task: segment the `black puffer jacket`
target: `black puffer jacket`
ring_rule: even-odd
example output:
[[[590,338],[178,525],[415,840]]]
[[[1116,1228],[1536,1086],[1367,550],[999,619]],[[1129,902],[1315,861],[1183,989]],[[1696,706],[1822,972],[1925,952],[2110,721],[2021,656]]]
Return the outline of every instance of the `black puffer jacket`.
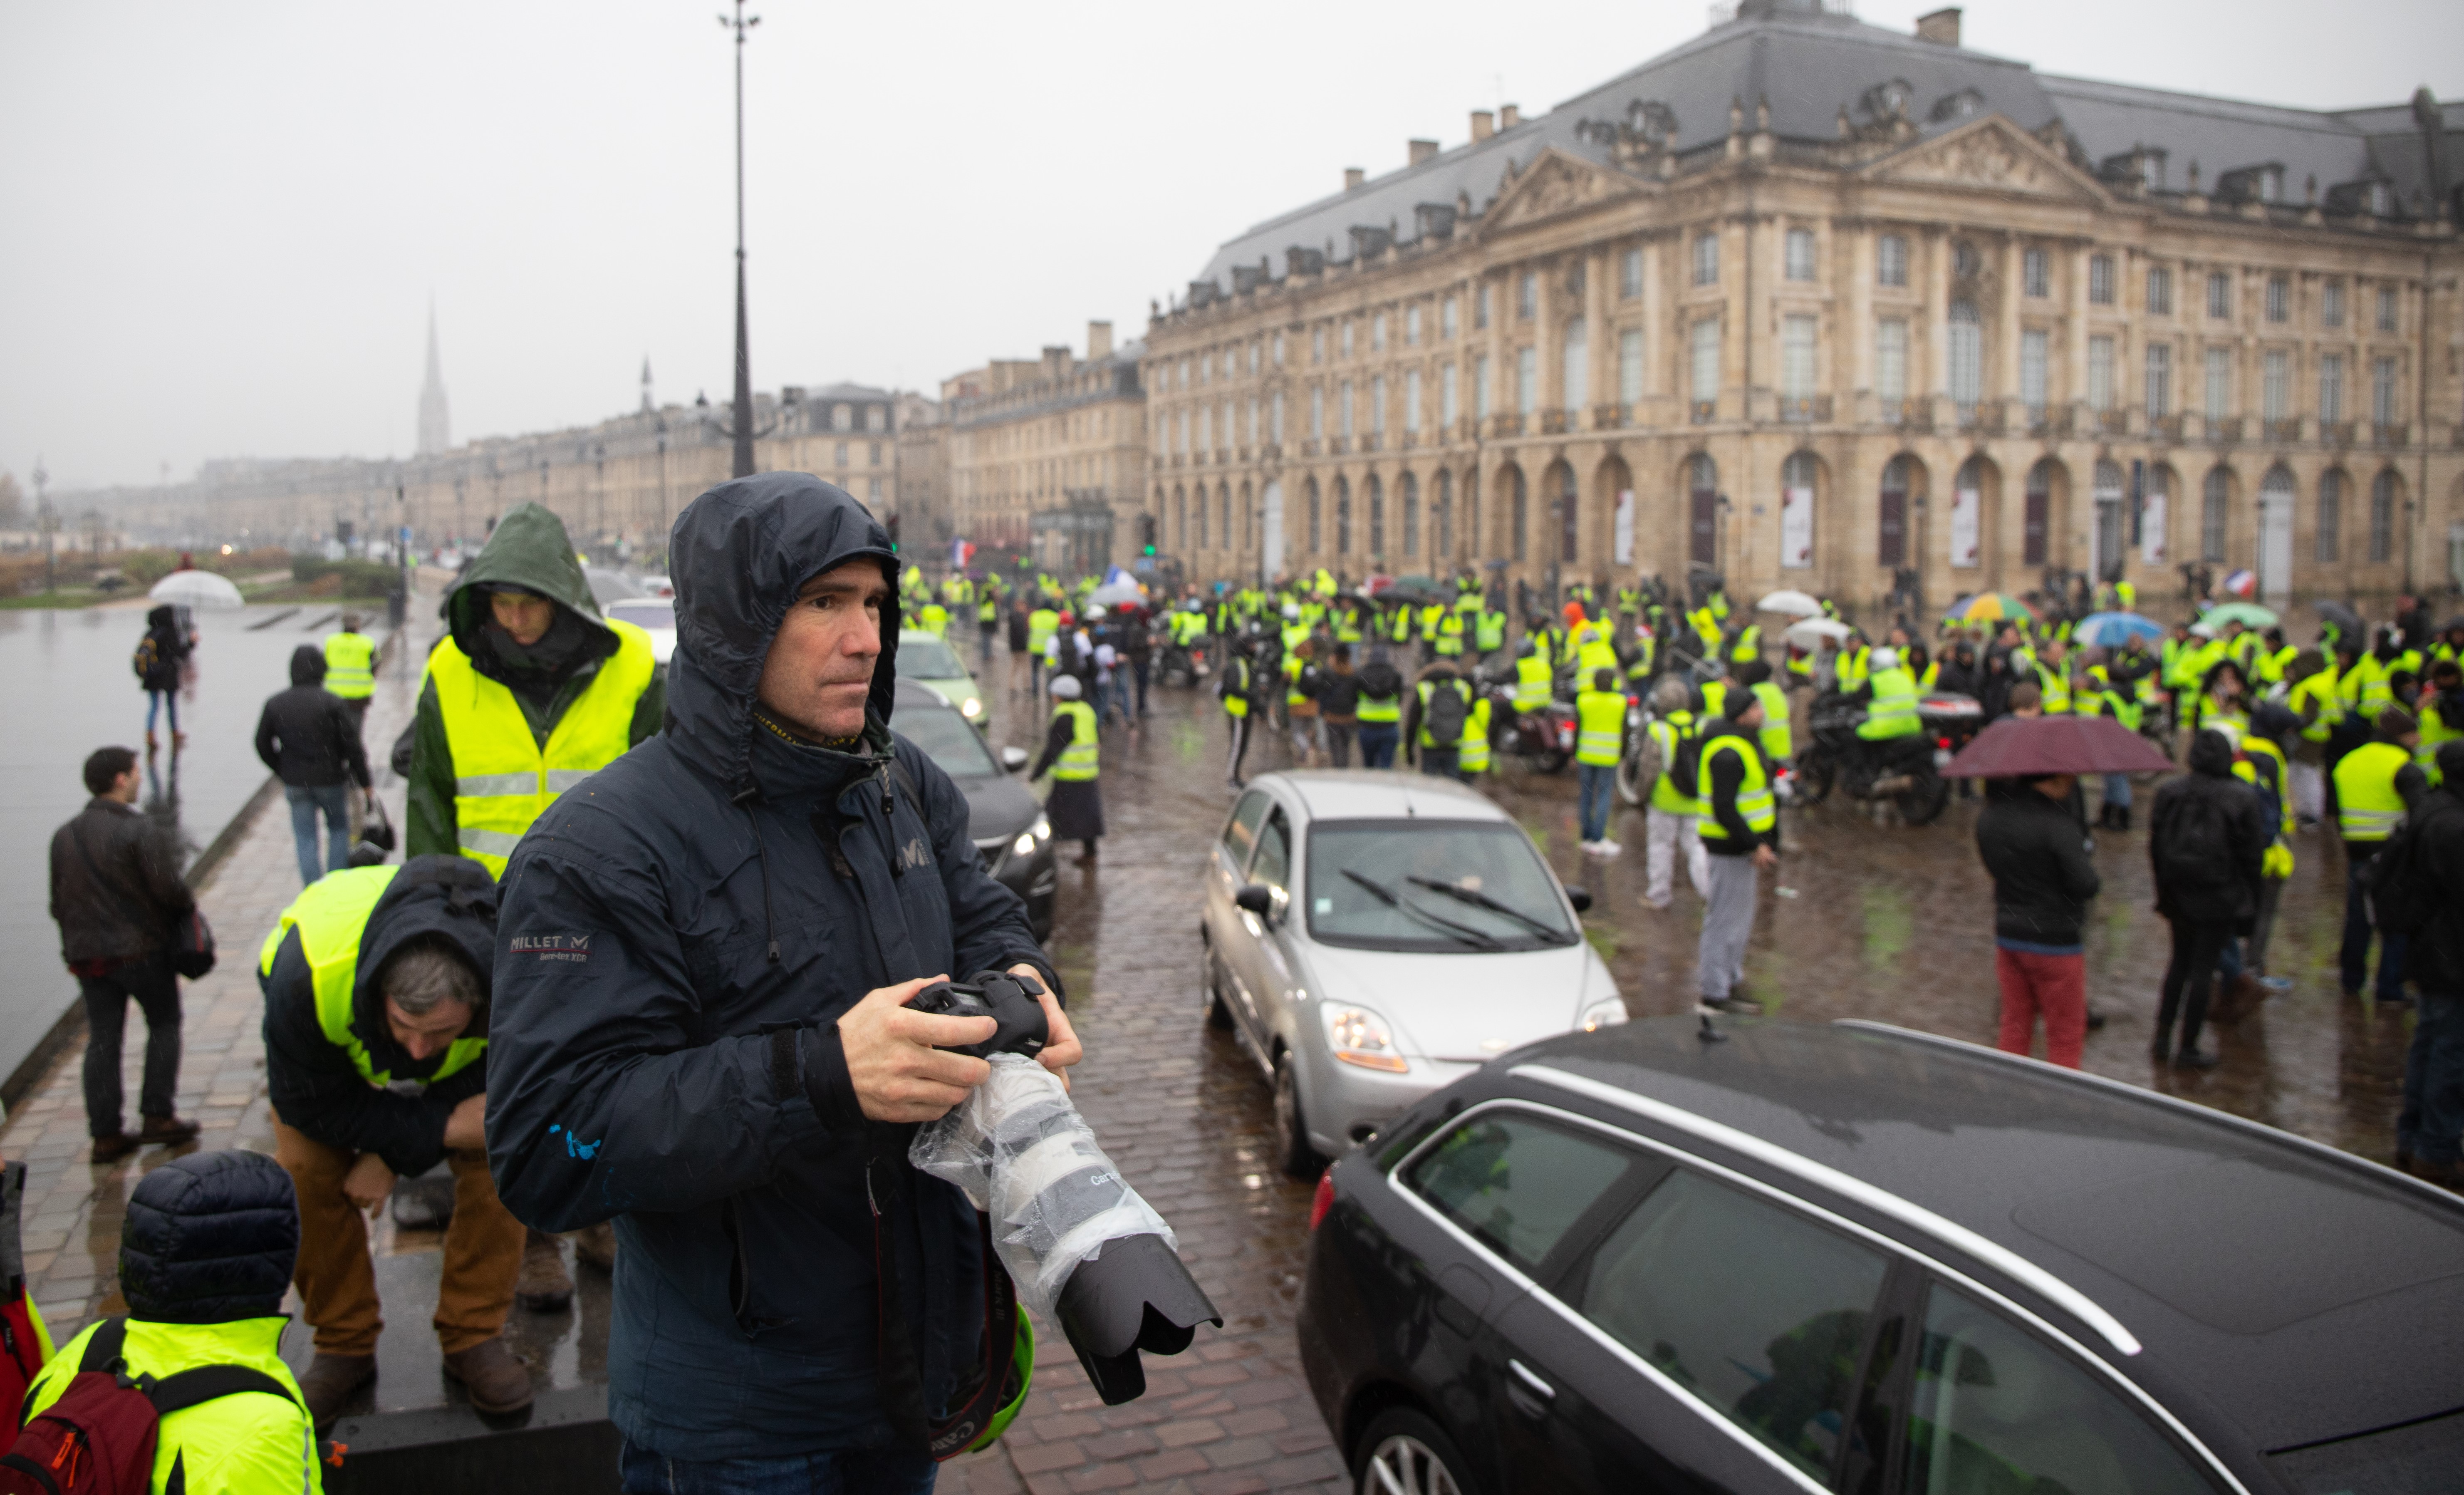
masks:
[[[2257,910],[2264,851],[2275,836],[2258,794],[2233,774],[2233,748],[2222,733],[2204,729],[2195,735],[2189,756],[2189,773],[2163,784],[2156,796],[2148,830],[2158,912],[2169,917],[2203,922],[2224,922],[2244,930]]]
[[[350,1028],[367,1052],[372,1066],[398,1082],[394,1088],[375,1088],[359,1073],[348,1053],[326,1037],[319,1022],[311,973],[297,928],[287,934],[269,967],[260,966],[269,1097],[282,1122],[331,1147],[375,1153],[396,1173],[407,1176],[424,1172],[445,1157],[444,1128],[454,1107],[485,1087],[485,1066],[474,1063],[419,1091],[399,1082],[424,1082],[443,1063],[443,1052],[418,1061],[392,1039],[378,980],[385,963],[407,940],[425,935],[442,937],[484,974],[493,968],[497,890],[479,864],[456,855],[413,856],[400,868],[351,869],[345,876],[393,875],[363,925],[354,978]]]
[[[55,832],[50,847],[50,912],[60,928],[63,960],[71,964],[99,960],[136,960],[166,948],[173,922],[195,908],[193,895],[183,880],[176,851],[152,821],[133,807],[99,796]]]
[[[300,1233],[295,1190],[288,1172],[271,1156],[248,1151],[218,1151],[177,1157],[148,1172],[129,1198],[121,1237],[119,1278],[132,1316],[165,1323],[208,1324],[278,1315],[294,1271]]]
[[[2086,905],[2101,890],[2101,879],[2088,853],[2085,840],[2068,802],[2052,800],[2032,786],[2013,780],[1991,780],[1974,831],[1979,855],[1994,884],[1996,938],[2050,947],[2076,947],[2081,942]]]
[[[698,496],[677,519],[671,540],[679,638],[671,665],[667,729],[559,798],[525,836],[505,871],[487,1088],[489,1154],[501,1198],[517,1218],[554,1231],[613,1218],[621,1246],[610,1346],[609,1416],[626,1439],[674,1459],[772,1458],[888,1443],[893,1438],[878,1394],[875,1243],[864,1166],[870,1152],[901,1171],[910,1205],[888,1221],[928,1407],[941,1407],[974,1352],[982,1316],[976,1216],[961,1193],[905,1165],[910,1128],[869,1126],[855,1104],[835,1021],[869,991],[909,978],[1045,961],[1019,897],[982,871],[962,795],[931,758],[891,732],[899,604],[885,599],[865,737],[854,753],[802,745],[756,720],[756,688],[769,647],[803,581],[854,560],[893,564],[887,533],[846,493],[805,474],[781,473],[727,482]]]
[[[302,645],[296,649],[289,666],[293,687],[267,699],[253,740],[257,755],[290,787],[329,787],[349,781],[366,789],[371,780],[362,737],[342,700],[321,688],[326,669],[322,653],[316,646]]]
[[[2423,794],[2409,813],[2414,824],[2413,867],[2431,877],[2438,890],[2440,912],[2410,936],[2404,974],[2426,993],[2448,995],[2464,993],[2464,741],[2452,740],[2442,744],[2436,758],[2444,782]]]

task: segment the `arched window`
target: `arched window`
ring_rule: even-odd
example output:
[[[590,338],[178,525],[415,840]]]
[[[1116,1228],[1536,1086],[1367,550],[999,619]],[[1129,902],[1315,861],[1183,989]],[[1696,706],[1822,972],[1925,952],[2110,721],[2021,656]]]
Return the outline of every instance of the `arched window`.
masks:
[[[1451,558],[1454,552],[1452,522],[1452,475],[1448,470],[1441,469],[1434,474],[1430,509],[1431,534],[1430,553],[1433,561],[1441,561]]]
[[[1984,458],[1972,455],[1963,463],[1954,474],[1948,518],[1948,562],[1953,567],[1968,568],[1981,565],[1983,545],[1984,494],[1991,468]]]
[[[2210,563],[2225,562],[2231,485],[2231,475],[2223,466],[2210,470],[2203,482],[2201,523],[2201,561]]]
[[[2396,502],[2396,474],[2390,470],[2383,470],[2373,478],[2369,514],[2369,561],[2374,563],[2385,562],[2392,559]]]
[[[1505,473],[1509,485],[1510,540],[1512,559],[1517,561],[1528,561],[1528,484],[1519,468],[1510,468]]]
[[[2048,563],[2053,465],[2049,460],[2037,463],[2029,473],[2024,491],[2023,530],[2023,565],[2038,568]]]
[[[1948,390],[1963,421],[1971,419],[1982,393],[1981,328],[1976,304],[1969,299],[1951,300],[1948,309]]]
[[[1812,567],[1815,532],[1815,499],[1818,464],[1812,452],[1793,452],[1782,465],[1780,565],[1785,568],[1801,569]]]
[[[1689,521],[1688,539],[1689,562],[1708,568],[1716,563],[1717,542],[1717,471],[1715,462],[1705,454],[1696,454],[1685,465]]]
[[[2315,560],[2323,563],[2339,561],[2341,553],[2341,530],[2344,477],[2341,471],[2331,469],[2321,475],[2317,499]]]
[[[1879,491],[1878,564],[1895,568],[1906,565],[1909,489],[1907,457],[1901,455],[1890,459],[1882,470]]]
[[[1305,482],[1308,550],[1311,555],[1322,554],[1322,510],[1320,490],[1314,477],[1309,477]]]
[[[1335,553],[1339,556],[1350,554],[1352,535],[1352,500],[1348,480],[1338,474],[1333,485],[1335,515]]]
[[[1578,484],[1572,464],[1561,462],[1558,467],[1558,482],[1557,508],[1560,524],[1559,561],[1569,562],[1579,560],[1579,537],[1581,509]]]
[[[1385,511],[1382,482],[1376,474],[1371,473],[1365,480],[1364,491],[1367,507],[1367,532],[1368,553],[1372,558],[1383,558],[1385,551]]]
[[[1406,472],[1398,479],[1397,494],[1400,512],[1401,552],[1406,558],[1417,557],[1419,552],[1420,529],[1420,505],[1417,476]]]

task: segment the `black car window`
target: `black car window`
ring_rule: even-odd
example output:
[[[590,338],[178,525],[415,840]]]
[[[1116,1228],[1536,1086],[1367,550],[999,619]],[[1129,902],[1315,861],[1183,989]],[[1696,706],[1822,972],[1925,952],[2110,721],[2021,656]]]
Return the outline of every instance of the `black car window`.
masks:
[[[1251,791],[1242,800],[1229,819],[1221,838],[1221,848],[1228,860],[1229,868],[1236,876],[1245,867],[1255,843],[1256,831],[1271,802],[1263,791]]]
[[[1283,810],[1278,808],[1272,811],[1259,836],[1257,852],[1248,873],[1249,882],[1287,890],[1289,882],[1291,838],[1287,820]]]
[[[2213,1487],[2183,1453],[2122,1393],[2002,1315],[1956,1290],[1937,1284],[1929,1291],[1912,1393],[1901,1490],[1906,1495],[2052,1490],[2112,1492],[2116,1495],[2206,1495]]]
[[[1607,1235],[1570,1286],[1583,1315],[1817,1481],[1830,1476],[1870,1316],[1887,1271],[1883,1256],[1777,1205],[1682,1168],[1675,1170]],[[1939,1495],[1966,1495],[1969,1485],[1943,1485]]]
[[[1569,1229],[1629,1169],[1631,1154],[1610,1143],[1509,1112],[1487,1112],[1463,1123],[1413,1164],[1404,1182],[1451,1220],[1521,1270],[1533,1274]]]
[[[939,705],[901,711],[896,728],[955,780],[999,779],[1002,774],[980,735],[955,711]]]

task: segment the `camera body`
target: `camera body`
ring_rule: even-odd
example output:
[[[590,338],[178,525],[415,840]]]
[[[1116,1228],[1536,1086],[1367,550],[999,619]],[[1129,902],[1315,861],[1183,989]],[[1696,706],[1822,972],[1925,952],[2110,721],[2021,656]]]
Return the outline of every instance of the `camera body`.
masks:
[[[996,971],[979,972],[964,982],[937,981],[920,990],[909,1004],[916,1010],[938,1015],[992,1018],[999,1024],[994,1035],[981,1043],[951,1046],[951,1051],[986,1059],[1001,1051],[1035,1058],[1049,1040],[1048,1024],[1040,999],[1045,989],[1037,979]]]

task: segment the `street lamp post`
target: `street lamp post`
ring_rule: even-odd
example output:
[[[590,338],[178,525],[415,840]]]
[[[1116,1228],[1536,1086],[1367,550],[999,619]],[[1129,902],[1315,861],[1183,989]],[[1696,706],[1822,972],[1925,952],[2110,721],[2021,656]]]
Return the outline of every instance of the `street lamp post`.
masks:
[[[744,212],[743,87],[742,62],[747,31],[759,24],[759,16],[745,17],[742,0],[736,0],[734,19],[722,13],[718,22],[735,34],[736,223],[737,230],[734,414],[730,433],[733,443],[733,477],[750,476],[755,471],[753,401],[749,366],[749,344]]]

